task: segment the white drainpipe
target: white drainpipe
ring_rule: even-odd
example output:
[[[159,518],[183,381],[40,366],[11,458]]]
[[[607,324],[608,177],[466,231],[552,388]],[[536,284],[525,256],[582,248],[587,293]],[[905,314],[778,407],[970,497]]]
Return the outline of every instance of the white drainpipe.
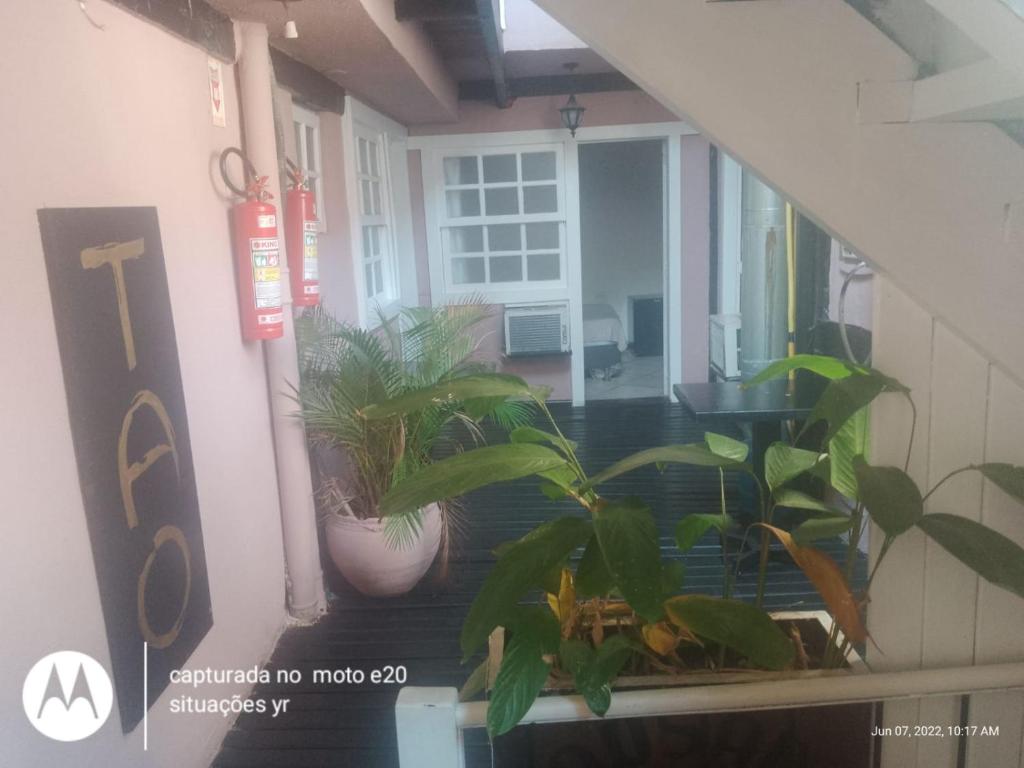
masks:
[[[239,22],[241,53],[239,61],[240,96],[244,123],[245,152],[259,173],[269,177],[268,187],[277,206],[284,304],[284,337],[263,343],[268,390],[271,409],[288,591],[288,610],[294,618],[307,621],[315,619],[326,607],[317,539],[316,520],[305,432],[301,423],[295,416],[297,405],[287,394],[289,384],[298,384],[299,376],[284,234],[282,229],[284,206],[279,173],[274,117],[271,65],[266,25],[259,23]]]

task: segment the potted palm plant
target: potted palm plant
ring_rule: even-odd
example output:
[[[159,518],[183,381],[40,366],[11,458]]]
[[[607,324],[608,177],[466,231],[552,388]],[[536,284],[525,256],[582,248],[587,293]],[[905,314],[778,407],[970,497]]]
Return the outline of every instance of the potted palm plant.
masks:
[[[383,318],[373,332],[339,322],[320,309],[305,312],[295,323],[300,349],[301,384],[296,394],[309,437],[318,505],[323,514],[327,552],[346,580],[366,595],[391,596],[407,592],[425,575],[442,546],[446,557],[457,509],[444,494],[388,518],[379,513],[381,500],[441,455],[456,453],[483,440],[480,422],[488,417],[509,430],[529,419],[529,406],[503,398],[447,398],[442,402],[428,402],[387,418],[369,421],[361,413],[366,407],[430,387],[457,388],[461,382],[502,378],[473,357],[478,342],[473,331],[489,315],[489,307],[476,302],[441,307],[404,309],[393,318]]]
[[[907,387],[877,371],[826,357],[799,355],[769,367],[748,385],[804,368],[829,380],[804,429],[825,425],[813,449],[780,442],[769,447],[762,480],[746,462],[746,445],[712,433],[700,444],[655,447],[632,455],[593,475],[587,474],[540,398],[535,404],[550,420],[550,433],[527,425],[511,431],[511,444],[486,446],[428,466],[380,500],[381,515],[400,515],[439,496],[453,496],[496,481],[537,474],[548,498],[576,500],[587,514],[558,517],[496,550],[497,560],[471,607],[460,638],[466,660],[489,642],[492,657],[474,672],[466,689],[490,689],[486,725],[493,736],[514,728],[541,691],[575,687],[595,714],[607,712],[616,678],[648,675],[639,685],[694,684],[683,672],[724,673],[729,681],[766,679],[764,674],[798,676],[862,666],[852,649],[868,639],[863,615],[873,577],[897,538],[915,526],[981,576],[1024,598],[1024,549],[997,532],[970,520],[943,513],[923,513],[923,495],[903,468],[870,466],[864,458],[866,407],[883,392],[911,399]],[[599,490],[606,481],[642,466],[672,463],[704,466],[714,471],[750,473],[759,487],[760,519],[750,525],[745,538],[761,539],[757,596],[751,603],[731,598],[728,569],[720,595],[679,594],[683,574],[662,560],[654,518],[640,499],[606,499]],[[760,607],[770,542],[777,540],[814,584],[827,607],[826,638],[812,648],[791,617],[769,615]],[[848,533],[851,552],[869,516],[883,533],[884,541],[865,590],[856,596],[842,567],[812,544],[818,539]],[[675,539],[683,552],[710,531],[726,532],[736,523],[722,512],[688,516],[679,522]],[[956,472],[976,471],[1024,504],[1024,467],[995,463],[964,467]],[[443,388],[428,388],[364,410],[371,422],[447,397]],[[462,389],[460,396],[538,397],[525,383],[507,379]],[[805,518],[785,528],[777,512],[781,507],[802,511]],[[522,602],[539,590],[543,597],[539,603]],[[836,504],[837,494],[850,500],[852,507]]]

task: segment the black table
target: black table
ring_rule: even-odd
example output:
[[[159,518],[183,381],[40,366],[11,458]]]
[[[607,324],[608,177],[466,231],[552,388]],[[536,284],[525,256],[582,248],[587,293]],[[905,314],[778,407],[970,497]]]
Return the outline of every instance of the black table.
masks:
[[[673,392],[682,406],[697,422],[706,424],[742,422],[750,423],[752,435],[751,461],[758,476],[763,477],[764,453],[771,443],[780,439],[782,421],[806,419],[827,383],[822,377],[798,373],[796,380],[776,379],[744,390],[737,382],[674,384]]]

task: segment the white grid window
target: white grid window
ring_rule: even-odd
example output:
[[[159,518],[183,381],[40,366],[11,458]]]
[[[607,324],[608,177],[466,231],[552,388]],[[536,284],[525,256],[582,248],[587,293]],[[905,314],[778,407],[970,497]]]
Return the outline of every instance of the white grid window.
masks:
[[[358,191],[365,297],[384,305],[395,297],[391,264],[392,229],[389,216],[387,177],[387,158],[383,136],[358,132],[356,136],[356,178]]]
[[[453,153],[442,156],[443,197],[440,217],[446,289],[453,293],[486,289],[564,286],[565,263],[564,230],[564,196],[560,149],[553,147],[504,148],[482,153]]]
[[[322,156],[321,152],[319,115],[297,105],[293,105],[293,127],[295,135],[296,153],[296,164],[305,173],[315,197],[315,211],[318,221],[318,231],[327,232],[323,205]]]

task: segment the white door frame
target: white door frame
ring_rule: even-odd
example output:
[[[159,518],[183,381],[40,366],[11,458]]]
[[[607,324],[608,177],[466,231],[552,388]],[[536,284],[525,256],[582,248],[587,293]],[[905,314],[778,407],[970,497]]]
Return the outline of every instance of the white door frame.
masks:
[[[666,141],[666,186],[664,223],[667,227],[665,240],[666,322],[664,370],[666,391],[682,378],[681,237],[682,228],[681,181],[681,136],[699,133],[685,122],[674,122],[582,127],[573,139],[564,128],[505,132],[408,137],[407,149],[423,149],[424,192],[432,293],[437,297],[441,252],[436,217],[431,213],[436,203],[436,179],[428,154],[432,151],[460,148],[559,143],[564,144],[567,276],[570,319],[572,403],[578,406],[585,403],[585,376],[583,355],[581,234],[580,229],[578,144],[591,142],[661,139]]]

